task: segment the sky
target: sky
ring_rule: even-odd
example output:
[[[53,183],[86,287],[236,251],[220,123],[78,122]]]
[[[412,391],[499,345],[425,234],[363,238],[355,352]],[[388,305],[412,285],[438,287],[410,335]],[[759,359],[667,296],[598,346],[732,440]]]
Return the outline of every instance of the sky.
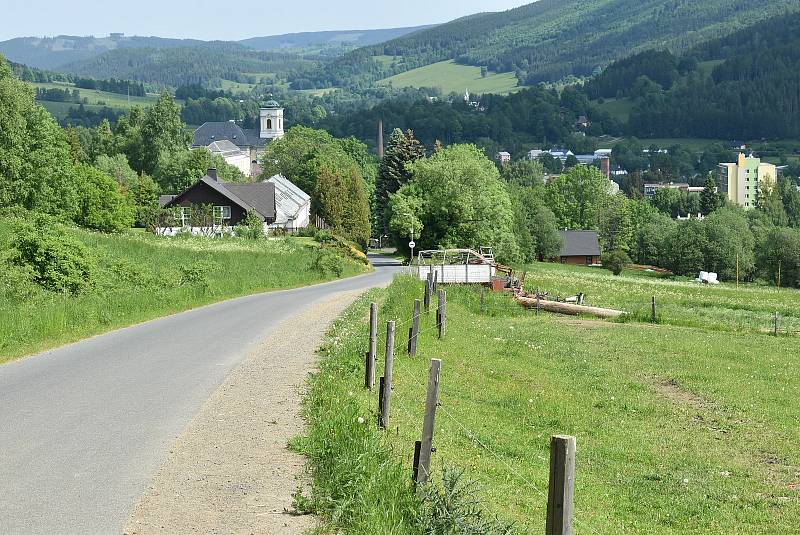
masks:
[[[391,2],[384,0],[339,0],[241,1],[227,2],[216,0],[144,0],[129,1],[109,0],[105,2],[85,0],[0,0],[0,40],[26,36],[83,35],[104,36],[111,32],[122,32],[128,35],[137,35],[210,40],[237,40],[250,37],[309,31],[390,28],[445,22],[466,15],[484,11],[501,11],[529,3],[534,0],[513,1],[507,0],[405,0]]]

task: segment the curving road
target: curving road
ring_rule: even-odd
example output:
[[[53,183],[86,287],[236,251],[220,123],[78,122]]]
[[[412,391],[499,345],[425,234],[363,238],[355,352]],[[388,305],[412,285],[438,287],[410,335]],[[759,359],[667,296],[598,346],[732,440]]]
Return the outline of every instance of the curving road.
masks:
[[[321,299],[343,291],[364,290],[388,283],[399,269],[397,263],[385,257],[371,257],[376,268],[374,273],[315,286],[239,298],[126,328],[35,356],[0,365],[0,534],[118,533],[175,438],[231,370],[284,318],[298,313]]]

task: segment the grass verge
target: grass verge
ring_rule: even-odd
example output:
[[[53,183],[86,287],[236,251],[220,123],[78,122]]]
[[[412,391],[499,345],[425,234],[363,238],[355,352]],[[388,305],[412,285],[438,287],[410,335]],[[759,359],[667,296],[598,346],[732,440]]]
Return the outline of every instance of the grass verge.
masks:
[[[487,314],[481,314],[477,288],[448,287],[447,332],[445,340],[437,340],[433,312],[423,317],[418,358],[405,356],[404,346],[413,299],[422,297],[422,284],[408,277],[396,279],[388,290],[363,298],[338,321],[324,347],[321,371],[314,379],[306,410],[311,426],[310,436],[297,445],[310,456],[315,486],[310,499],[334,527],[349,533],[418,533],[411,521],[415,504],[408,499],[413,444],[420,436],[429,358],[443,359],[433,467],[438,475],[449,465],[465,470],[468,478],[476,480],[481,506],[515,523],[518,532],[540,532],[545,522],[549,436],[570,433],[578,438],[575,527],[577,533],[716,534],[800,533],[800,453],[796,446],[800,438],[800,355],[792,338],[666,324],[616,323],[541,315],[517,307],[504,295],[487,293]],[[380,300],[380,325],[390,318],[399,321],[390,431],[379,431],[376,426],[377,393],[363,390],[363,353],[366,348],[368,300]],[[640,281],[622,277],[609,292],[619,292]],[[665,295],[664,304],[679,307],[681,292]]]
[[[238,239],[188,238],[171,239],[135,232],[122,235],[110,235],[69,228],[67,232],[76,237],[92,251],[97,266],[91,289],[75,296],[45,290],[14,271],[2,258],[9,253],[13,236],[12,220],[0,220],[0,363],[115,329],[230,298],[265,291],[298,287],[365,272],[368,268],[336,253],[330,253],[324,265],[314,262],[321,248],[302,238],[255,241]],[[340,258],[338,266],[330,260],[331,255]]]

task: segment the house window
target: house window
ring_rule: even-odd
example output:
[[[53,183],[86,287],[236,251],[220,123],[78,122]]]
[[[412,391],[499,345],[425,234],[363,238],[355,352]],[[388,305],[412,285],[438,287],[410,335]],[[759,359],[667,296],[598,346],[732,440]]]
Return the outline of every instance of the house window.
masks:
[[[560,256],[560,261],[562,264],[566,264],[567,262],[567,258],[563,256],[561,258]]]
[[[218,226],[226,225],[230,222],[231,216],[231,206],[214,206],[214,224]]]
[[[593,263],[593,257],[591,256],[586,256],[586,265],[592,265]]]
[[[190,223],[192,210],[191,207],[179,207],[178,214],[177,214],[179,222],[181,227],[187,227]]]

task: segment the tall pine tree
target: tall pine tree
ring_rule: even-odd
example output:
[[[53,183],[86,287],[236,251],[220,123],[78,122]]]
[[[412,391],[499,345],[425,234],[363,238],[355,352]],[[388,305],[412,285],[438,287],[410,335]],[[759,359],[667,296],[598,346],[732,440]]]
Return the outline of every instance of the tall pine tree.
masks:
[[[720,195],[717,191],[716,184],[712,174],[709,174],[706,180],[705,186],[700,195],[700,201],[701,211],[703,215],[709,215],[722,205],[722,201]]]
[[[377,228],[383,235],[388,232],[390,215],[389,204],[390,194],[395,193],[399,188],[410,180],[412,175],[406,166],[425,156],[425,150],[421,143],[415,138],[413,132],[409,129],[405,133],[395,128],[389,138],[388,145],[384,157],[381,162],[376,182],[375,205]]]

